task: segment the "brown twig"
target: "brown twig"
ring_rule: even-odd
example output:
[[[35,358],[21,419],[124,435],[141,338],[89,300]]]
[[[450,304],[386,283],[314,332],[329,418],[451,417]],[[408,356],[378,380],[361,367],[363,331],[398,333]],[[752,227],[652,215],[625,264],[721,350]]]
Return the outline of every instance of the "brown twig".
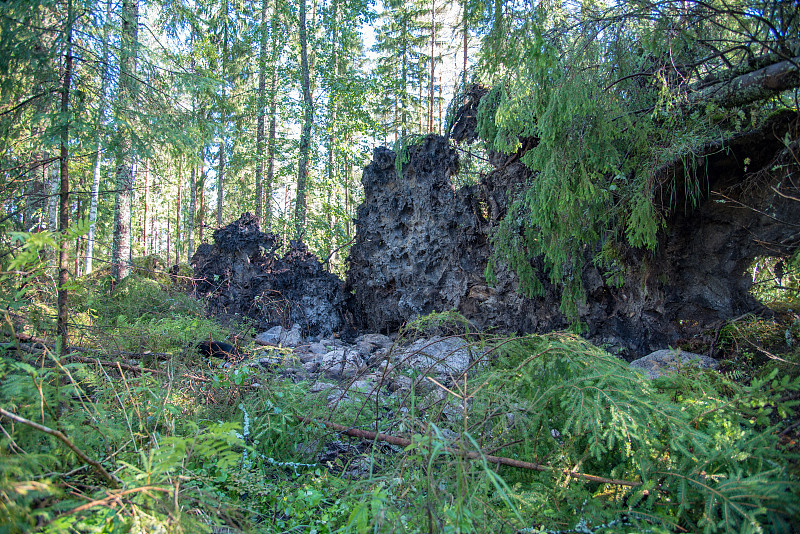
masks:
[[[641,486],[641,482],[607,478],[578,472],[572,470],[555,468],[545,465],[502,457],[486,455],[481,451],[464,451],[451,447],[444,447],[446,452],[471,459],[483,459],[487,462],[543,472],[555,472],[560,471],[570,476],[594,482],[633,487]],[[303,423],[318,423],[342,433],[368,441],[380,441],[402,447],[406,447],[412,444],[411,440],[394,436],[349,427],[328,421],[310,418],[296,415],[297,420]]]
[[[74,514],[98,505],[104,505],[111,501],[114,501],[126,495],[140,492],[153,491],[157,491],[166,493],[170,493],[174,490],[171,488],[164,488],[156,486],[143,486],[145,487],[134,488],[112,493],[105,498],[92,501],[79,506],[65,513],[64,515]]]
[[[85,462],[92,466],[108,483],[110,487],[115,488],[121,486],[121,481],[115,476],[107,472],[103,466],[98,462],[90,458],[76,446],[61,432],[40,424],[36,423],[4,409],[0,407],[0,414],[10,419],[26,425],[55,437],[61,441]]]

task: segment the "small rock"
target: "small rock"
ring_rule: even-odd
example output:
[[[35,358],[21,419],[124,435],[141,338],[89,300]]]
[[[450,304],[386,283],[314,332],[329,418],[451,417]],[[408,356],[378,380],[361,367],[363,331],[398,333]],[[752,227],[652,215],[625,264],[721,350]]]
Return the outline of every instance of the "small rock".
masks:
[[[327,347],[324,345],[320,343],[312,343],[309,347],[309,351],[313,354],[321,355],[325,354],[329,351]]]
[[[316,362],[314,361],[321,362],[321,355],[309,352],[297,352],[296,354],[300,361],[304,364],[310,362]]]
[[[356,349],[359,354],[362,358],[367,359],[372,353],[376,349],[376,345],[364,341],[356,342]]]
[[[337,349],[322,356],[321,368],[324,372],[326,377],[335,379],[350,378],[356,375],[360,370],[363,364],[361,359],[357,352],[345,349]]]
[[[365,334],[357,338],[357,342],[363,342],[367,343],[383,348],[387,348],[391,346],[394,342],[387,336],[382,334],[373,333],[369,334]]]
[[[663,349],[651,353],[644,357],[633,361],[629,363],[630,368],[637,370],[651,379],[661,377],[664,373],[678,370],[681,366],[696,365],[703,369],[717,369],[719,365],[716,360],[708,356],[682,351],[679,349]]]
[[[268,330],[257,335],[255,340],[265,343],[286,346],[294,346],[299,345],[302,341],[302,332],[299,324],[295,324],[290,331],[280,326],[276,326]]]
[[[317,393],[329,389],[337,387],[334,383],[321,382],[317,382],[311,385],[310,392],[313,393]]]

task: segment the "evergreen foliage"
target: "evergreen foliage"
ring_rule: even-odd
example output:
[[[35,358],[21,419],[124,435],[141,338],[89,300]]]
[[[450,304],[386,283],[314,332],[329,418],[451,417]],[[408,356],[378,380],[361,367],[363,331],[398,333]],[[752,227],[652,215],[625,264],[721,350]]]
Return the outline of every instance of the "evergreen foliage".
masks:
[[[653,250],[658,244],[658,233],[674,210],[691,209],[704,193],[702,169],[694,165],[693,155],[704,145],[756,126],[772,109],[797,109],[795,102],[768,94],[745,106],[728,108],[696,98],[702,81],[728,76],[766,48],[788,58],[795,53],[798,20],[766,0],[729,4],[668,2],[621,4],[609,9],[583,2],[579,11],[565,10],[548,2],[538,3],[530,16],[504,13],[514,49],[497,56],[497,33],[484,43],[483,78],[495,85],[480,105],[478,131],[490,150],[511,154],[521,148],[523,139],[536,138],[538,145],[524,154],[521,160],[535,172],[532,180],[513,204],[495,236],[496,261],[507,262],[521,277],[524,292],[530,295],[541,293],[541,275],[564,286],[562,309],[567,316],[575,317],[583,291],[580,274],[588,254],[621,246]],[[659,172],[667,164],[682,160],[687,171],[687,184],[668,184]],[[667,202],[653,196],[660,186],[673,192]],[[532,261],[541,256],[545,272],[534,272]],[[776,17],[768,23],[762,13]]]

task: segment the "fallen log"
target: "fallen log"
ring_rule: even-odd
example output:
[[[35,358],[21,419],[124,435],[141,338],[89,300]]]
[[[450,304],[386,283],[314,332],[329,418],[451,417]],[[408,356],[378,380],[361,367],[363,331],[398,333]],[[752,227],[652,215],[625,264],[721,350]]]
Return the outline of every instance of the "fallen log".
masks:
[[[485,454],[481,451],[467,451],[451,447],[444,447],[445,451],[451,454],[471,459],[482,459],[487,462],[543,472],[561,472],[570,476],[594,482],[623,486],[634,487],[641,486],[641,482],[607,478],[578,472],[573,470],[556,468],[541,464]],[[412,444],[411,440],[385,434],[349,427],[328,421],[310,418],[296,415],[297,420],[303,423],[317,423],[352,437],[356,437],[368,441],[379,441],[402,447],[406,447]]]

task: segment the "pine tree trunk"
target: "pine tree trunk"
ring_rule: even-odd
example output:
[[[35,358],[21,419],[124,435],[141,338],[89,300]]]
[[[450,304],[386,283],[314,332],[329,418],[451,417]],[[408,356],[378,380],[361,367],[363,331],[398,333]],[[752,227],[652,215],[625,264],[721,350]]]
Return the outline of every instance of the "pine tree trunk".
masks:
[[[466,91],[467,81],[467,71],[468,49],[468,26],[466,6],[463,6],[463,20],[462,18],[463,25],[463,65],[462,78],[463,90]]]
[[[198,187],[200,198],[200,206],[197,218],[198,228],[198,244],[203,244],[204,240],[205,214],[206,210],[205,203],[205,187],[206,175],[205,166],[203,165],[200,177],[200,184],[199,182]],[[204,151],[201,149],[201,161],[203,161]]]
[[[152,217],[150,213],[151,199],[150,181],[149,170],[149,161],[146,157],[143,162],[144,168],[143,172],[144,176],[144,188],[143,211],[143,251],[145,256],[146,256],[152,253],[152,248],[148,244],[150,221]]]
[[[332,205],[333,201],[333,191],[337,182],[335,159],[335,154],[337,151],[336,125],[338,108],[338,89],[332,89],[329,99],[330,114],[328,128],[328,175],[329,183],[327,193],[327,225],[332,234],[334,222]],[[332,20],[331,41],[331,72],[334,77],[339,76],[338,65],[338,0],[332,0],[332,12],[331,16]],[[333,249],[335,243],[329,242],[330,248]],[[338,83],[334,83],[332,87],[338,87]]]
[[[407,127],[408,119],[407,115],[408,107],[408,77],[407,44],[408,40],[407,21],[407,16],[403,13],[402,26],[402,48],[401,52],[402,56],[401,67],[401,86],[400,103],[401,137],[405,138],[407,134]]]
[[[68,281],[69,242],[67,238],[69,223],[69,168],[68,164],[69,128],[69,107],[70,85],[72,73],[72,0],[68,0],[67,11],[67,42],[61,105],[61,115],[64,122],[61,133],[60,152],[59,232],[61,233],[61,245],[59,257],[59,274],[57,331],[60,338],[61,355],[67,354],[69,345],[68,334],[68,299],[66,286]]]
[[[266,183],[264,185],[265,206],[263,227],[267,232],[271,227],[272,199],[272,193],[274,178],[275,147],[276,143],[277,113],[277,66],[279,57],[278,40],[277,32],[278,28],[278,0],[275,0],[271,20],[271,53],[270,66],[271,70],[270,81],[270,122],[267,146],[268,159]]]
[[[183,161],[181,157],[179,161],[177,184],[177,199],[176,216],[175,233],[176,237],[175,258],[175,265],[180,265],[181,225],[181,213],[182,191],[182,165]]]
[[[226,158],[226,140],[227,118],[227,94],[226,90],[227,80],[228,46],[227,2],[225,2],[225,23],[223,43],[222,70],[222,107],[221,114],[222,132],[219,153],[219,162],[217,182],[217,226],[221,227],[223,223],[223,193],[225,180],[224,177]]]
[[[255,178],[256,200],[256,217],[261,221],[263,217],[264,209],[263,187],[262,182],[264,171],[264,146],[265,138],[266,106],[265,96],[266,88],[267,48],[267,22],[268,0],[261,0],[260,38],[258,94],[258,115],[257,124],[256,155],[257,161]]]
[[[300,0],[300,31],[301,63],[301,79],[304,107],[304,117],[299,146],[299,155],[296,204],[295,205],[295,239],[302,239],[306,224],[306,189],[308,174],[307,168],[309,159],[313,113],[313,104],[310,86],[310,77],[308,57],[308,45],[306,22],[306,0]]]
[[[131,209],[133,184],[132,165],[133,158],[131,133],[126,125],[121,127],[116,175],[115,215],[114,234],[112,253],[112,275],[117,282],[130,273],[131,238]],[[122,13],[122,29],[118,103],[118,113],[123,116],[128,115],[128,108],[133,105],[134,86],[134,73],[136,65],[136,50],[138,35],[138,0],[123,0]]]
[[[195,165],[192,165],[190,173],[189,196],[189,211],[186,218],[187,259],[189,263],[194,253],[194,227],[196,207],[196,169]]]
[[[345,194],[345,218],[346,222],[345,231],[347,236],[350,237],[351,228],[350,205],[350,167],[349,162],[347,157],[345,157],[345,178],[344,182]]]
[[[436,30],[436,20],[435,16],[436,8],[435,0],[432,0],[431,9],[431,24],[430,63],[429,93],[428,132],[433,132],[434,104],[434,90],[435,68],[435,52]]]

